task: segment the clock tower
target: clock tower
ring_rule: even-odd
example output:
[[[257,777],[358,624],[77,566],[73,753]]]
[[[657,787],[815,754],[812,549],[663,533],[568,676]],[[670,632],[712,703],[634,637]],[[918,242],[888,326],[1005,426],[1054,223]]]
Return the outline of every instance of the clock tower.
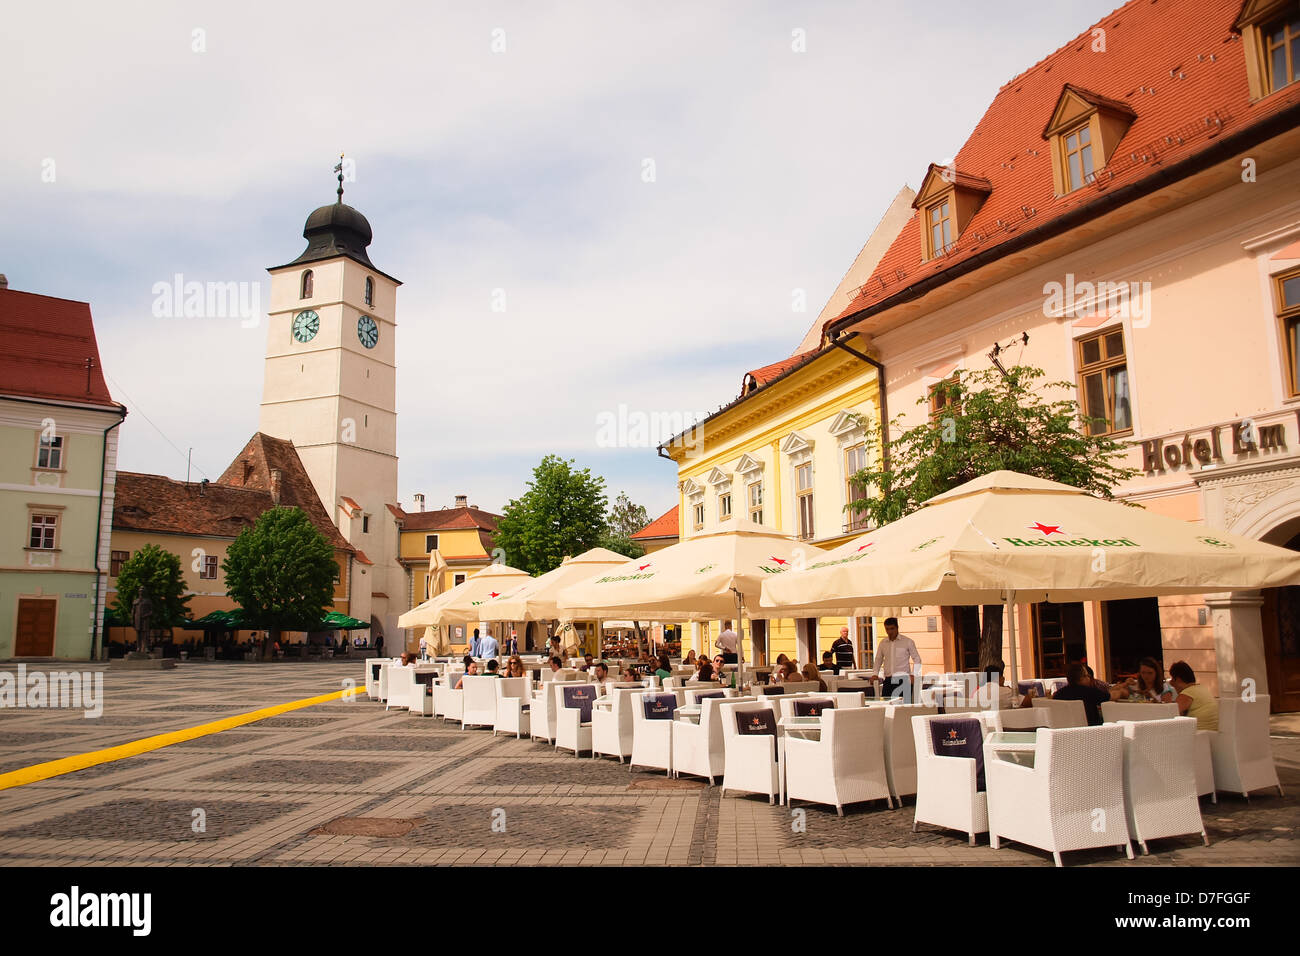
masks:
[[[348,589],[350,616],[380,624],[387,648],[395,649],[398,641],[397,615],[406,610],[405,574],[398,562],[399,540],[395,518],[388,506],[397,504],[395,298],[399,281],[377,269],[367,255],[372,229],[360,211],[344,203],[341,174],[337,202],[312,211],[302,232],[309,245],[293,262],[267,270],[271,276],[269,324],[259,431],[292,442],[329,515],[359,554],[352,562]]]

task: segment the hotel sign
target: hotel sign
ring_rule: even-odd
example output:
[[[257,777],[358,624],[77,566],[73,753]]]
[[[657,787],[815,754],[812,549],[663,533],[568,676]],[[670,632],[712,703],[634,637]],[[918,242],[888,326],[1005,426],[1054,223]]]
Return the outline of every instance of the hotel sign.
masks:
[[[1229,425],[1217,426],[1138,442],[1142,455],[1142,470],[1149,476],[1192,467],[1196,465],[1205,466],[1235,461],[1265,452],[1280,452],[1288,449],[1285,421],[1263,425],[1249,418]]]

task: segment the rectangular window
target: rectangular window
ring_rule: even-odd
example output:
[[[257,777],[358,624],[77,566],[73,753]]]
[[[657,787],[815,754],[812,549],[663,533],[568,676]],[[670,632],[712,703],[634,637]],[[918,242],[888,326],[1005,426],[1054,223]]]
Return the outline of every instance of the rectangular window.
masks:
[[[456,573],[454,576],[454,586],[458,586],[464,583],[466,579],[466,573]]]
[[[867,497],[866,484],[853,480],[853,475],[865,469],[867,464],[866,448],[864,443],[845,448],[846,504],[863,500]],[[860,530],[867,528],[867,517],[865,513],[850,510],[846,515],[846,531]]]
[[[438,534],[428,534],[426,537],[425,549],[427,554],[438,549],[439,547]]]
[[[39,445],[37,467],[48,469],[62,469],[63,436],[50,437],[42,436]]]
[[[719,520],[729,519],[732,513],[731,502],[731,493],[727,493],[718,495],[718,502]]]
[[[702,530],[704,523],[704,506],[703,502],[693,503],[693,526],[694,530]]]
[[[796,477],[797,503],[799,519],[799,538],[804,539],[811,539],[815,532],[813,516],[813,486],[812,465],[810,461],[795,468]]]
[[[1285,340],[1288,384],[1291,395],[1300,395],[1300,270],[1294,270],[1275,277],[1278,312]]]
[[[1067,191],[1073,191],[1094,180],[1093,150],[1089,122],[1061,134],[1065,161],[1064,166],[1067,178]]]
[[[749,516],[750,520],[758,524],[763,524],[763,490],[761,482],[756,482],[748,485],[749,511]]]
[[[959,381],[958,375],[954,374],[948,378],[936,383],[930,387],[929,392],[930,415],[932,419],[940,417],[944,409],[950,409],[955,413],[960,413],[960,401],[957,397],[953,388]]]
[[[214,555],[205,555],[203,558],[202,567],[200,573],[200,579],[215,580],[217,576],[218,566],[218,557]]]
[[[122,567],[129,559],[130,553],[127,551],[112,551],[110,563],[110,577],[115,577],[119,575]]]
[[[1300,79],[1300,16],[1292,16],[1268,25],[1261,30],[1261,35],[1264,39],[1264,49],[1268,92],[1274,92]]]
[[[31,519],[29,545],[30,549],[52,550],[56,549],[56,533],[58,520],[56,515],[32,514]]]
[[[1090,420],[1086,425],[1089,435],[1101,435],[1126,433],[1132,431],[1131,402],[1123,334],[1121,329],[1111,329],[1077,340],[1078,355],[1080,404],[1084,416]]]
[[[929,257],[932,258],[943,254],[950,250],[954,244],[953,239],[953,227],[949,200],[943,200],[927,208],[927,220],[929,232]]]
[[[369,531],[370,515],[366,514],[362,518],[362,533],[368,533]]]

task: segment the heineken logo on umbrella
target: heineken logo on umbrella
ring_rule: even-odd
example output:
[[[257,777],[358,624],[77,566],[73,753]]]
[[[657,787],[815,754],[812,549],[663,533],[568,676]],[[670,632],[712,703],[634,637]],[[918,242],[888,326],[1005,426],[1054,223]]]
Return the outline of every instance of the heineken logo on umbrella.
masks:
[[[921,551],[943,539],[940,537],[934,537],[911,548],[913,552]]]
[[[782,573],[794,566],[788,560],[779,558],[773,555],[769,558],[777,566],[765,565],[759,565],[759,570],[769,574],[777,574]]]
[[[694,573],[698,574],[702,574],[707,572],[713,569],[717,565],[713,564],[709,564],[704,566],[697,569]]]
[[[1197,540],[1216,548],[1225,549],[1231,549],[1236,547],[1232,543],[1210,536],[1199,536]]]
[[[637,571],[644,571],[651,566],[651,561],[646,563],[638,566]]]
[[[865,551],[875,543],[869,541],[857,547],[853,553],[839,559],[817,562],[808,566],[808,570],[834,566],[857,561],[870,555]]]
[[[1058,525],[1036,521],[1034,524],[1027,526],[1028,530],[1041,533],[1041,538],[1032,537],[1028,539],[1013,537],[1004,538],[1009,543],[1018,547],[1031,547],[1054,546],[1098,548],[1102,547],[1140,547],[1137,543],[1127,538],[1095,539],[1081,536],[1072,538]]]
[[[1059,525],[1048,525],[1041,522],[1036,522],[1032,525],[1027,527],[1031,530],[1036,530],[1042,532],[1046,538],[1053,534],[1063,534]]]

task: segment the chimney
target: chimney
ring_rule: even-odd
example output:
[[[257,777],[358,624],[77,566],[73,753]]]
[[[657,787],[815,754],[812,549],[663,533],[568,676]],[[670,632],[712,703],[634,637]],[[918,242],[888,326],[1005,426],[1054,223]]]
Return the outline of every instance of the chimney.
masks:
[[[467,507],[467,495],[455,495],[455,507],[459,508],[463,508]]]
[[[8,283],[7,276],[3,274],[0,274],[0,290],[4,290],[8,289]]]
[[[419,512],[425,512],[425,496],[421,493],[416,493],[414,496],[414,502]]]
[[[270,492],[274,506],[279,506],[281,497],[281,471],[278,469],[271,469],[270,474]]]

